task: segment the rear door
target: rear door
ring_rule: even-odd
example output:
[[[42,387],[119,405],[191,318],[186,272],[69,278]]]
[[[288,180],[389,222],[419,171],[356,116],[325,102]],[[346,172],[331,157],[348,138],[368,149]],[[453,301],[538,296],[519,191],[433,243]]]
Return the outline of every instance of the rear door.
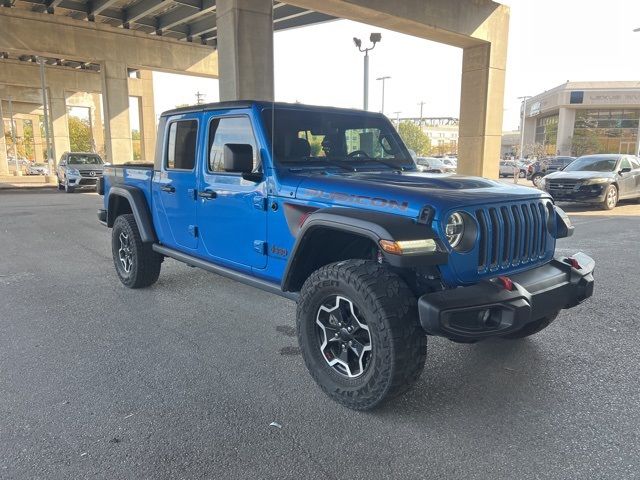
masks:
[[[623,169],[631,169],[628,172],[620,173],[619,185],[620,187],[619,197],[622,198],[635,196],[636,186],[636,179],[637,171],[633,170],[629,157],[623,156],[618,167],[618,171],[621,171]]]
[[[207,148],[201,167],[200,195],[198,201],[198,220],[201,233],[201,250],[204,255],[215,258],[218,262],[245,269],[252,268],[262,269],[266,267],[267,202],[266,183],[264,179],[260,181],[245,180],[240,173],[232,173],[224,171],[223,153],[225,144],[248,144],[252,146],[254,159],[254,172],[262,171],[259,162],[259,146],[254,131],[254,125],[248,113],[235,113],[222,114],[218,112],[205,113],[204,122],[207,130],[206,139]]]
[[[161,170],[154,175],[153,188],[155,208],[159,208],[158,217],[160,221],[161,240],[163,244],[181,250],[195,250],[198,245],[198,233],[196,225],[196,170],[198,150],[198,135],[200,119],[198,113],[190,113],[169,119],[166,125],[164,138],[163,159]]]

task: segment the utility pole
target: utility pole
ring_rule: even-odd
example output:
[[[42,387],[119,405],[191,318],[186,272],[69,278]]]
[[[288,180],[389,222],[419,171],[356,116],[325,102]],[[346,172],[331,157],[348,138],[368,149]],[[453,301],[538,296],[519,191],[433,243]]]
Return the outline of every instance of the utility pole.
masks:
[[[417,104],[420,106],[420,118],[419,125],[422,126],[423,120],[423,107],[426,103],[425,101],[421,101]]]
[[[42,98],[44,117],[45,136],[47,155],[47,161],[49,168],[49,175],[53,175],[53,168],[55,165],[55,159],[52,150],[52,144],[50,136],[49,109],[49,103],[47,98],[47,94],[45,76],[45,65],[44,58],[40,57],[39,56],[38,61],[40,69],[40,78],[41,82]]]
[[[531,98],[531,96],[522,96],[517,98],[522,100],[522,107],[521,124],[520,128],[521,132],[520,145],[520,161],[524,160],[523,150],[524,146],[524,129],[526,109],[526,104],[527,100]]]
[[[384,110],[385,90],[385,81],[392,78],[389,76],[385,76],[375,79],[378,81],[382,81],[382,97],[381,108],[381,112],[384,116]]]
[[[396,116],[396,125],[398,128],[399,124],[399,117],[400,113],[403,113],[399,111],[395,111],[397,112],[393,112]]]
[[[204,102],[204,96],[206,95],[200,92],[198,90],[195,95],[196,97],[196,104],[198,105],[202,105]]]
[[[362,48],[362,41],[358,38],[354,37],[353,40],[355,45],[359,51],[365,53],[364,58],[364,73],[363,104],[363,108],[365,111],[368,110],[368,105],[369,77],[369,57],[368,52],[374,49],[377,43],[381,41],[381,33],[370,33],[370,41],[372,42],[372,46],[367,48]]]

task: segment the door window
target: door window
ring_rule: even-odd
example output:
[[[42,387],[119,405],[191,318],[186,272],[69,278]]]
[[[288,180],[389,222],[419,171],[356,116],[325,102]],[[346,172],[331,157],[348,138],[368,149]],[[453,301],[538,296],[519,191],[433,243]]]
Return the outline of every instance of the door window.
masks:
[[[252,126],[249,118],[245,116],[237,117],[225,117],[213,119],[210,124],[209,135],[209,160],[208,167],[210,172],[225,172],[224,167],[224,159],[223,157],[225,144],[248,144],[252,146],[253,150],[253,170],[256,171],[258,167],[257,154],[257,148]]]
[[[632,169],[638,169],[640,168],[640,164],[637,160],[633,159],[630,159],[630,161]]]
[[[628,158],[623,158],[621,162],[620,169],[624,169],[627,168],[631,169],[631,165]]]
[[[195,120],[188,120],[184,121],[177,121],[170,124],[165,165],[167,169],[184,170],[192,170],[195,165],[198,122]]]

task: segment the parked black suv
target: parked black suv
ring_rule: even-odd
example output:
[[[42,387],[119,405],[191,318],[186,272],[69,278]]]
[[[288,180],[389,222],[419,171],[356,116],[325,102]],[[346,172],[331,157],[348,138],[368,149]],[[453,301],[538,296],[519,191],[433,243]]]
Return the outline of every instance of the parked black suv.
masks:
[[[529,165],[527,171],[527,179],[532,181],[536,187],[541,187],[541,179],[549,173],[563,170],[568,165],[575,160],[575,157],[567,156],[557,156],[553,157],[548,157],[537,161]]]

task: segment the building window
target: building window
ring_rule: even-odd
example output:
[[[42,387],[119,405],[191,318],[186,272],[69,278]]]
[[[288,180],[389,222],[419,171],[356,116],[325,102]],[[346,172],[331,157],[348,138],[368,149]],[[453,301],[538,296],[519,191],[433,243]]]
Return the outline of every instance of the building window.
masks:
[[[587,109],[576,111],[576,117],[572,141],[572,154],[577,155],[583,155],[593,153],[614,153],[633,154],[636,150],[638,126],[640,115],[640,110],[620,109]]]
[[[544,145],[547,154],[552,155],[556,153],[557,136],[559,116],[557,115],[545,116],[547,117],[538,118],[536,123],[535,142],[537,144]]]

